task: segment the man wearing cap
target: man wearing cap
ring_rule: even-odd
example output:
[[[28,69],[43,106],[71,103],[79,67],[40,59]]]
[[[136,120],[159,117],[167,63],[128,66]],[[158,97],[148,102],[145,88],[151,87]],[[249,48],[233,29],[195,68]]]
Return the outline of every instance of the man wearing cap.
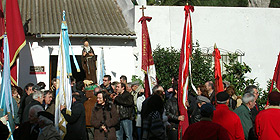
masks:
[[[275,140],[280,139],[280,120],[279,122],[280,114],[280,106],[279,108],[280,100],[280,93],[276,91],[272,91],[268,96],[269,102],[269,107],[265,110],[260,111],[255,120],[255,129],[257,137],[260,140]]]
[[[255,98],[254,94],[248,93],[247,93],[243,95],[242,102],[243,102],[241,106],[240,106],[236,109],[234,111],[240,118],[244,133],[245,137],[246,140],[248,139],[249,131],[253,126],[253,124],[250,110],[255,106]]]
[[[224,127],[227,130],[231,140],[243,140],[245,139],[243,130],[242,125],[240,119],[237,114],[236,114],[232,111],[230,111],[228,107],[229,101],[229,97],[228,93],[224,92],[220,92],[216,95],[217,99],[217,104],[216,109],[214,112],[213,118],[213,122],[217,123]]]
[[[203,96],[197,96],[196,105],[194,108],[194,110],[191,115],[190,118],[190,123],[192,124],[200,121],[201,119],[201,114],[200,109],[202,105],[206,103],[210,103],[210,101],[207,97]]]
[[[40,132],[38,136],[38,139],[36,140],[59,140],[61,139],[59,134],[57,130],[56,129],[53,124],[54,120],[54,116],[50,113],[45,111],[41,111],[39,112],[38,113],[38,122],[40,129],[39,127]]]
[[[186,140],[218,140],[216,139],[225,140],[230,140],[229,136],[226,129],[220,125],[216,123],[212,122],[213,113],[214,109],[213,105],[209,103],[206,103],[202,105],[200,109],[201,111],[201,117],[202,115],[201,121],[200,121],[189,126],[185,132],[183,138],[181,139]]]

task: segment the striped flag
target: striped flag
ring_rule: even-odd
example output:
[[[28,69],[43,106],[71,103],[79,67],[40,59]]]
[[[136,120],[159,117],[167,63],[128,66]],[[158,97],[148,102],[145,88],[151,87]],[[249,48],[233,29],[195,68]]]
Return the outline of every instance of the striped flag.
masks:
[[[141,69],[144,71],[145,75],[145,96],[146,98],[151,95],[152,91],[152,89],[156,84],[157,86],[156,71],[153,59],[151,45],[148,31],[147,24],[147,20],[148,22],[153,18],[151,17],[142,16],[139,21],[142,25],[142,64]]]
[[[103,78],[105,74],[105,69],[104,54],[104,50],[102,47],[100,58],[100,66],[99,79],[99,83],[97,84],[101,85],[103,82]]]
[[[10,70],[10,62],[9,51],[8,40],[6,35],[4,35],[4,50],[3,48],[4,56],[4,63],[2,75],[1,89],[0,96],[0,109],[3,114],[0,115],[0,116],[4,116],[5,115],[10,114],[14,117],[15,114],[13,104],[13,100],[11,88]],[[13,140],[13,137],[10,123],[14,123],[9,118],[7,125],[11,134],[8,139]]]
[[[190,62],[190,58],[192,46],[192,30],[191,17],[190,12],[192,11],[193,13],[195,7],[187,5],[184,7],[185,13],[185,20],[183,33],[183,37],[181,50],[180,59],[179,73],[178,92],[178,103],[180,114],[180,115],[184,115],[185,117],[184,121],[180,121],[178,130],[178,139],[182,139],[181,138],[184,134],[185,131],[189,125],[188,121],[187,108],[186,103],[188,95],[189,69]]]
[[[71,83],[70,76],[72,75],[70,59],[69,52],[70,44],[67,25],[65,19],[65,11],[63,11],[63,21],[62,21],[60,37],[59,42],[59,51],[58,55],[57,74],[57,88],[56,92],[55,111],[55,126],[60,133],[63,139],[66,133],[66,125],[67,123],[60,111],[60,106],[63,105],[66,107],[66,113],[70,115],[71,115],[72,94],[71,86],[70,81]],[[75,60],[74,56],[73,57]]]
[[[215,91],[216,94],[220,92],[224,91],[222,79],[221,73],[220,58],[221,60],[220,52],[216,46],[216,43],[214,46],[214,51],[213,53],[215,62],[215,66],[214,70],[215,74],[215,90],[216,92]]]
[[[23,27],[20,13],[18,5],[18,0],[6,0],[6,28],[8,40],[9,41],[10,57],[11,63],[10,61],[11,71],[11,80],[13,85],[17,85],[17,67],[16,60],[17,56],[22,48],[24,47],[26,43],[25,36],[23,29]]]

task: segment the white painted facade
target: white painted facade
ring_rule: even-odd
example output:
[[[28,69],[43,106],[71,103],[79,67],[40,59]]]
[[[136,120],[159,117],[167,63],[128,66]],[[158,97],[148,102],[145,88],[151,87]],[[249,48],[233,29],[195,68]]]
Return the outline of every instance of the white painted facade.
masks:
[[[45,82],[46,86],[46,89],[49,89],[51,78],[55,78],[50,76],[50,66],[51,68],[50,57],[53,56],[57,56],[59,47],[58,44],[58,39],[52,39],[49,41],[51,45],[48,45],[48,43],[44,43],[44,39],[27,39],[28,45],[30,41],[30,46],[26,45],[20,52],[18,74],[18,86],[23,87],[30,82],[35,84],[39,82]],[[90,44],[98,58],[97,63],[96,61],[97,67],[97,81],[99,81],[100,59],[101,53],[101,49],[104,48],[104,55],[106,74],[112,75],[112,81],[119,81],[119,77],[122,75],[126,75],[130,81],[134,72],[134,61],[135,57],[133,55],[133,48],[136,45],[117,45],[119,46],[98,45]],[[30,74],[30,66],[44,66],[46,74]],[[73,51],[75,55],[81,55],[82,51],[82,44],[80,45],[72,45]],[[78,44],[75,40],[71,44]],[[83,68],[80,66],[81,70]]]
[[[260,87],[266,89],[267,80],[272,79],[277,60],[277,56],[280,50],[280,8],[250,8],[246,7],[242,8],[238,7],[200,7],[194,6],[195,11],[192,13],[193,37],[193,43],[198,40],[201,47],[213,49],[214,43],[217,43],[217,47],[232,52],[239,50],[245,52],[245,56],[241,59],[252,68],[252,72],[246,76],[252,78],[257,78],[256,80],[260,83]],[[153,50],[159,45],[162,47],[168,47],[172,46],[179,50],[181,47],[184,19],[184,6],[148,6],[145,10],[145,16],[152,16],[152,21],[147,23],[151,41],[151,45]],[[134,51],[139,52],[139,58],[141,58],[141,25],[138,21],[142,15],[140,8],[142,6],[135,6],[135,30],[137,37],[136,43],[138,47]],[[138,75],[142,74],[139,69],[135,71]],[[135,65],[141,66],[140,61]]]
[[[195,7],[195,11],[192,13],[193,33],[193,41],[198,40],[201,47],[212,49],[215,42],[218,48],[234,52],[238,50],[245,52],[245,56],[241,59],[252,68],[252,73],[246,75],[251,78],[256,78],[262,88],[266,88],[266,81],[272,78],[277,59],[277,56],[280,50],[280,9],[274,8],[249,8],[213,7]],[[128,41],[119,42],[115,40],[103,40],[95,39],[91,45],[94,50],[96,55],[100,55],[102,46],[104,49],[104,55],[105,59],[106,73],[112,75],[112,81],[119,81],[120,75],[126,75],[130,82],[132,75],[137,75],[143,78],[143,74],[141,70],[141,25],[138,21],[142,15],[140,8],[142,6],[135,6],[134,26],[137,38],[136,44]],[[20,52],[18,72],[18,80],[19,86],[23,87],[30,82],[37,83],[41,81],[45,82],[48,89],[50,78],[50,57],[58,54],[58,39],[48,39],[49,41],[38,38],[27,38],[27,44],[31,42],[31,47],[27,45]],[[184,6],[148,6],[145,10],[145,15],[154,18],[147,23],[153,50],[158,45],[165,47],[173,46],[177,49],[181,48],[183,26],[184,20]],[[82,50],[81,46],[82,44],[80,40],[74,38],[70,38],[75,55],[81,55]],[[44,66],[46,74],[30,74],[30,66]],[[99,66],[100,58],[98,58],[97,65],[97,78],[99,78]],[[115,76],[111,73],[116,73]]]

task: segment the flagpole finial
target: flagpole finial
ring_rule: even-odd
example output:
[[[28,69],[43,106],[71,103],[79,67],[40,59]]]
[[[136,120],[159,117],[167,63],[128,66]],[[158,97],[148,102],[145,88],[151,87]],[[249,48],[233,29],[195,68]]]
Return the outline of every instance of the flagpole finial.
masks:
[[[65,10],[63,10],[63,21],[65,21],[65,17],[66,13],[65,15]]]
[[[214,45],[214,49],[218,48],[217,47],[216,42]]]
[[[143,4],[141,8],[140,8],[142,11],[142,15],[144,18],[144,9],[146,9],[146,6],[145,8]]]

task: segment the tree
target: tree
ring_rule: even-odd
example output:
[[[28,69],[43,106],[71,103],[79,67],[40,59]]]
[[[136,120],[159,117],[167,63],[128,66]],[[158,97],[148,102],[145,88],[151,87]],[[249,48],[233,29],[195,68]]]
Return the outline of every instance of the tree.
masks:
[[[153,52],[153,56],[156,69],[157,76],[158,82],[164,89],[171,87],[171,78],[174,76],[178,77],[179,64],[180,58],[180,52],[173,47],[167,48],[160,48],[160,45],[158,45],[156,49]]]
[[[235,91],[237,95],[242,95],[244,94],[243,91],[248,85],[252,85],[253,84],[258,85],[255,80],[257,78],[252,79],[248,79],[245,75],[246,73],[250,73],[251,72],[251,68],[247,65],[245,63],[241,64],[241,63],[237,61],[238,55],[235,53],[231,54],[227,54],[229,55],[229,64],[225,64],[224,62],[225,72],[225,74],[223,74],[223,81],[227,81],[231,83],[235,88]]]

